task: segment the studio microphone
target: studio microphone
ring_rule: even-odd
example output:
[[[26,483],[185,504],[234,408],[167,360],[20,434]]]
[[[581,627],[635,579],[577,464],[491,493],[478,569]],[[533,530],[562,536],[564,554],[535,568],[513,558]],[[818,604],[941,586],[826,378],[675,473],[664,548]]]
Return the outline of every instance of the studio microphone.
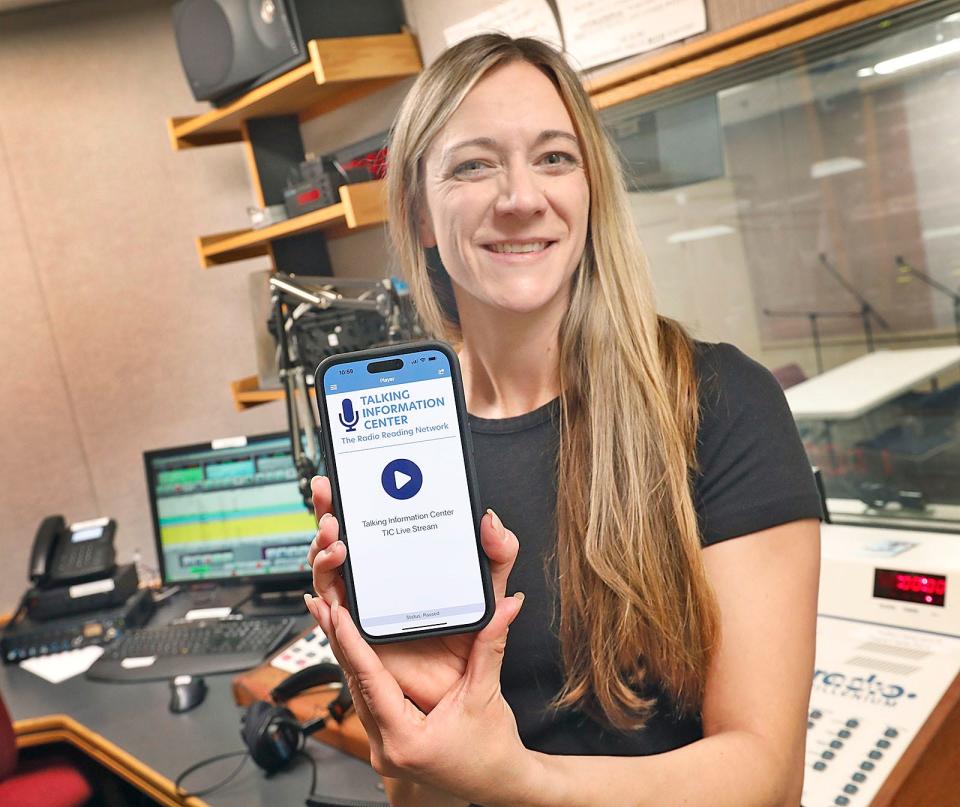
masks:
[[[346,428],[346,431],[351,432],[356,430],[356,426],[359,420],[359,415],[354,409],[352,402],[349,398],[344,398],[342,402],[342,413],[338,415],[340,423]]]

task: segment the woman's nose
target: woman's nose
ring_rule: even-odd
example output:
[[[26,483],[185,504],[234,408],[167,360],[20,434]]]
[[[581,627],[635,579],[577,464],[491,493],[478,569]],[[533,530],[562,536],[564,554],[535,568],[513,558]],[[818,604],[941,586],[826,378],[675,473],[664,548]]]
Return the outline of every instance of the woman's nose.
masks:
[[[528,165],[522,166],[513,166],[503,175],[502,184],[496,206],[497,214],[527,217],[541,213],[546,209],[547,203],[545,195],[537,182],[538,178]]]

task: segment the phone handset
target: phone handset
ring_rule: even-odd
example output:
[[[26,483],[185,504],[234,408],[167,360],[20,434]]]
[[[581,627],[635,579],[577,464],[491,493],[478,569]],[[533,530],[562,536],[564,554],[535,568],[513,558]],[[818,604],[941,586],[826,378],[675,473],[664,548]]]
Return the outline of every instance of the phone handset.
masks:
[[[28,574],[31,583],[39,587],[45,587],[78,582],[110,575],[115,567],[115,554],[114,541],[116,523],[113,519],[103,518],[68,526],[62,515],[53,515],[44,519],[37,532],[31,553]]]
[[[42,584],[48,577],[54,551],[56,547],[58,538],[66,533],[67,527],[64,517],[60,515],[52,515],[45,518],[38,529],[31,552],[28,574],[29,580],[35,584]]]

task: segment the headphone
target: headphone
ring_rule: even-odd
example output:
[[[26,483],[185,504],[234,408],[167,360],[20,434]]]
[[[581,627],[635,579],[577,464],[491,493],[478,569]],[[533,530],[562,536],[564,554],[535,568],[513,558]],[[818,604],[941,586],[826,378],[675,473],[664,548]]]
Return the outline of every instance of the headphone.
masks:
[[[253,761],[270,776],[286,767],[302,748],[307,737],[325,727],[328,718],[340,723],[352,705],[349,689],[345,684],[340,667],[330,662],[322,662],[299,671],[285,679],[270,692],[271,702],[258,700],[250,704],[242,718],[241,737]],[[328,706],[328,715],[302,724],[296,718],[292,712],[282,704],[298,693],[316,686],[333,683],[342,683],[339,694]]]
[[[307,737],[323,728],[330,719],[340,723],[352,706],[352,700],[339,666],[329,662],[323,662],[303,669],[285,679],[270,692],[271,702],[259,700],[253,702],[242,717],[241,736],[246,747],[244,751],[230,752],[201,760],[183,771],[175,781],[175,788],[182,799],[189,796],[202,797],[224,786],[238,774],[249,756],[269,776],[286,767],[294,757],[301,753]],[[298,693],[316,686],[338,682],[342,684],[339,694],[330,702],[326,716],[301,724],[290,710],[281,704]],[[181,783],[193,772],[213,762],[243,755],[239,765],[229,776],[210,787],[193,793],[183,789]],[[382,807],[382,803],[335,799],[328,797],[321,801],[314,794],[316,783],[316,762],[307,754],[313,768],[313,775],[310,789],[312,802],[319,805],[362,805],[373,804]]]

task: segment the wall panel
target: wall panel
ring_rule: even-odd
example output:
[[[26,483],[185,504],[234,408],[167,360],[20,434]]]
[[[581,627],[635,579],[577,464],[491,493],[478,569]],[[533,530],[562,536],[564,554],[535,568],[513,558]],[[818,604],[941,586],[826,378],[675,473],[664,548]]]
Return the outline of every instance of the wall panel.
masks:
[[[265,259],[203,271],[194,248],[194,236],[247,226],[245,208],[253,201],[241,145],[229,145],[174,154],[167,138],[165,117],[204,109],[191,98],[177,58],[167,2],[97,0],[6,14],[0,24],[0,130],[6,152],[6,170],[0,171],[0,228],[4,293],[0,298],[0,341],[4,394],[0,400],[0,424],[5,460],[0,467],[0,550],[10,563],[0,568],[0,612],[11,609],[19,595],[29,548],[24,542],[44,514],[62,510],[69,520],[107,514],[118,519],[118,542],[122,560],[136,547],[153,556],[141,458],[142,450],[228,435],[269,431],[284,427],[283,409],[278,403],[238,414],[231,403],[229,381],[256,371],[254,344],[246,277],[251,268],[267,266]]]
[[[0,565],[0,611],[11,609],[24,586],[29,548],[41,516],[50,512],[92,513],[97,509],[94,487],[72,411],[71,397],[50,326],[48,312],[24,229],[4,142],[4,118],[0,109],[0,290],[0,477],[0,551],[6,561]]]

